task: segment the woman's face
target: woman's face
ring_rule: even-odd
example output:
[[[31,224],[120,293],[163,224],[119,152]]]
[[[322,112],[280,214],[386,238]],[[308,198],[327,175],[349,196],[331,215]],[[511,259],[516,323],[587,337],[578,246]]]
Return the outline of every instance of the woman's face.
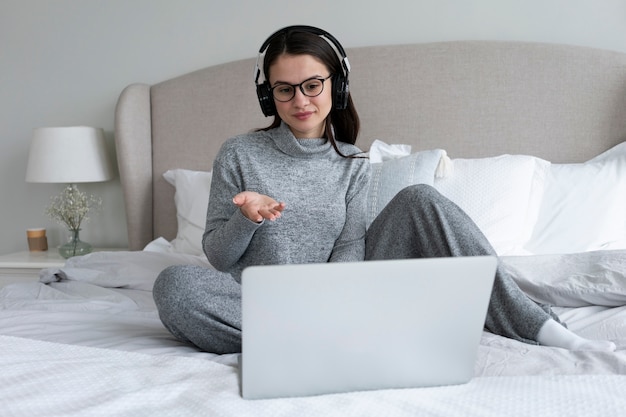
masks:
[[[288,125],[296,138],[319,138],[324,136],[325,120],[332,108],[332,97],[331,78],[325,80],[322,93],[315,97],[310,97],[303,94],[299,87],[295,87],[295,97],[286,103],[274,100],[279,117]],[[326,66],[311,55],[293,55],[283,54],[269,67],[269,81],[271,87],[283,84],[295,85],[312,78],[326,79],[330,74]]]

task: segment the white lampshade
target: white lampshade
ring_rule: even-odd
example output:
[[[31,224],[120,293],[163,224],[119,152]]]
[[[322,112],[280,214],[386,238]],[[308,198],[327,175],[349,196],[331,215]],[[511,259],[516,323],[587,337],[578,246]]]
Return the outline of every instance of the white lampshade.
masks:
[[[113,169],[107,153],[103,130],[99,128],[80,126],[72,127],[48,127],[35,129],[30,146],[26,175],[26,182],[43,183],[69,183],[100,182],[109,180],[113,178]]]

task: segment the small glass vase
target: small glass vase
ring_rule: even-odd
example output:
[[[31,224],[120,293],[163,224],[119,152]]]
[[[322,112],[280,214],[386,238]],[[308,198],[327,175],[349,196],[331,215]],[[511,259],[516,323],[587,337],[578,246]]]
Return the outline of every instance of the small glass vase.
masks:
[[[80,240],[79,233],[81,229],[76,229],[72,230],[69,230],[69,239],[67,243],[59,247],[59,252],[62,257],[66,259],[74,256],[78,256],[87,254],[92,252],[93,248],[89,243],[84,242]]]

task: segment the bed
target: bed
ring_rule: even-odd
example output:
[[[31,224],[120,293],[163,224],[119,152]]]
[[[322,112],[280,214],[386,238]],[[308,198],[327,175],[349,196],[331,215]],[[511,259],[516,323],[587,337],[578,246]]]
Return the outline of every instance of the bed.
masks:
[[[417,182],[430,183],[463,207],[483,230],[529,297],[551,304],[571,329],[586,337],[614,340],[617,352],[577,352],[519,343],[484,331],[475,365],[475,378],[467,384],[444,387],[359,392],[297,398],[250,401],[241,399],[237,356],[206,353],[176,341],[160,324],[150,293],[158,271],[177,262],[209,265],[199,250],[213,157],[227,137],[269,124],[259,110],[252,81],[255,57],[210,67],[153,85],[133,84],[121,91],[116,110],[116,148],[126,207],[129,251],[99,252],[67,260],[66,266],[42,271],[40,282],[12,284],[0,289],[0,414],[10,416],[69,416],[73,415],[160,416],[306,416],[310,415],[477,416],[525,415],[540,416],[620,416],[626,404],[626,193],[626,54],[574,46],[515,42],[466,41],[353,48],[347,50],[352,67],[349,84],[363,123],[359,146],[370,151],[373,173],[368,216],[372,216],[402,186]]]

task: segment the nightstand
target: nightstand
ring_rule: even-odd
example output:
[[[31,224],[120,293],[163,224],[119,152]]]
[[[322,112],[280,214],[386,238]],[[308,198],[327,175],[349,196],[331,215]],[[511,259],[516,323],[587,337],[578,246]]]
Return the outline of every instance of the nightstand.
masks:
[[[64,265],[65,259],[61,257],[57,250],[47,250],[49,251],[37,252],[24,251],[5,255],[0,255],[0,287],[14,282],[37,281],[39,277],[40,270],[44,268],[59,267]]]

